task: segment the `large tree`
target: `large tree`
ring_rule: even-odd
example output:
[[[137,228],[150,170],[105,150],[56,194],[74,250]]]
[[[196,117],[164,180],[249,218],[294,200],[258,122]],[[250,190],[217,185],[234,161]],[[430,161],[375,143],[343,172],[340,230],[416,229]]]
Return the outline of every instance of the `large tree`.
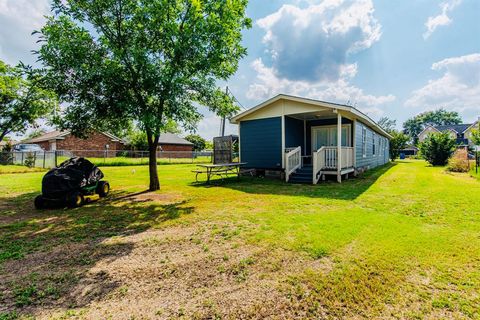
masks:
[[[389,133],[394,131],[396,126],[396,120],[388,118],[389,117],[381,117],[377,122],[379,126]]]
[[[193,129],[201,116],[196,106],[204,105],[221,116],[228,116],[237,111],[235,104],[217,85],[219,80],[226,80],[237,71],[239,60],[246,55],[246,49],[241,44],[242,30],[251,26],[251,20],[244,16],[248,0],[54,0],[52,7],[54,14],[40,31],[42,46],[38,53],[49,83],[66,105],[60,125],[81,136],[94,128],[119,127],[132,120],[138,123],[147,136],[149,153],[150,190],[160,189],[156,163],[156,151],[160,135],[169,120],[174,120],[188,130]]]
[[[417,115],[407,120],[403,125],[404,133],[410,136],[412,140],[416,143],[418,140],[418,134],[427,126],[433,126],[446,125],[459,124],[463,122],[458,112],[454,111],[448,111],[442,108],[437,110],[425,112]]]
[[[38,73],[25,66],[21,65],[14,67],[8,65],[0,60],[0,142],[8,133],[23,133],[41,117],[44,116],[56,106],[56,101],[54,95],[50,92],[43,89],[38,85],[41,78]]]
[[[201,151],[205,149],[206,145],[206,140],[199,135],[197,134],[191,134],[187,136],[186,135],[185,139],[190,142],[193,143],[193,150],[196,151]]]
[[[406,135],[402,132],[400,132],[396,130],[392,130],[388,132],[392,137],[390,140],[390,149],[389,147],[390,159],[393,161],[398,158],[402,149],[406,148],[407,144],[410,139],[409,136]]]

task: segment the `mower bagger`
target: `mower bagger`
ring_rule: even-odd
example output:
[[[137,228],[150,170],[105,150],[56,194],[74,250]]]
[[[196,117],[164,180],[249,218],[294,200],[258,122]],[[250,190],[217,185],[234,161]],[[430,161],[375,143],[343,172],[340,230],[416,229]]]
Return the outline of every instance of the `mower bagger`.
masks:
[[[106,197],[110,190],[109,182],[101,180],[104,176],[100,169],[86,159],[75,157],[64,162],[57,167],[50,170],[42,179],[42,194],[35,198],[34,202],[36,209],[42,209],[51,206],[65,205],[70,208],[74,208],[82,206],[85,202],[87,196],[97,194],[101,197]]]

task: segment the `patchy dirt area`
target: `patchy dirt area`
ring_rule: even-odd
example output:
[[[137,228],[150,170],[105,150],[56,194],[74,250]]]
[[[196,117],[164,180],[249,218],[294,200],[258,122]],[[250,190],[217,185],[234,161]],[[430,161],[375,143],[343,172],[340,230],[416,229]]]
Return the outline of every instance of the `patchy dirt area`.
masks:
[[[332,263],[327,258],[315,260],[297,253],[280,250],[273,250],[246,244],[237,239],[235,226],[206,225],[152,230],[137,234],[109,238],[98,243],[59,245],[49,252],[31,254],[24,259],[5,263],[0,282],[4,293],[2,304],[8,309],[19,306],[18,288],[33,286],[43,298],[39,304],[31,304],[22,308],[22,313],[32,314],[39,319],[47,319],[65,316],[91,319],[108,318],[122,319],[155,318],[165,319],[182,317],[203,319],[220,318],[240,319],[245,318],[301,318],[307,315],[282,288],[282,284],[293,274],[309,269],[315,272],[329,272]]]

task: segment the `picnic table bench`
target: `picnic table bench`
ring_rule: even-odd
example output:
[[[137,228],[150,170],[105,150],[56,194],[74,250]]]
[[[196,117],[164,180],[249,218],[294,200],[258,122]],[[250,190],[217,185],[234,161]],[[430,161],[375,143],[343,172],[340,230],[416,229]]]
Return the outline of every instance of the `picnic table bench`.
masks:
[[[196,165],[202,169],[192,170],[193,173],[196,173],[195,179],[198,183],[198,174],[206,174],[207,178],[207,183],[209,183],[212,176],[218,176],[222,178],[222,180],[230,175],[235,175],[239,178],[241,174],[249,173],[253,176],[254,169],[242,169],[241,167],[247,164],[243,162],[235,162],[237,163],[214,164],[202,164]]]

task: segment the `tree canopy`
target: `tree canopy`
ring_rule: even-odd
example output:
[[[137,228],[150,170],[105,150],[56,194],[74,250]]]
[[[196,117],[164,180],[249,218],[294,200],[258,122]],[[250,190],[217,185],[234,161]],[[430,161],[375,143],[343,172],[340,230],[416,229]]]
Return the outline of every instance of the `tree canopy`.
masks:
[[[392,137],[390,140],[390,149],[389,147],[390,159],[393,161],[398,158],[400,154],[400,150],[404,149],[407,145],[408,141],[410,140],[409,136],[406,135],[402,132],[400,132],[396,130],[393,130],[389,132]]]
[[[389,133],[394,131],[396,126],[396,120],[388,118],[389,117],[381,117],[377,123],[382,128],[387,132]]]
[[[405,134],[409,135],[414,142],[418,142],[418,134],[427,126],[435,126],[444,125],[461,124],[462,120],[458,112],[454,111],[448,111],[442,108],[437,110],[424,112],[413,117],[404,122],[403,126]]]
[[[40,31],[41,47],[38,54],[50,87],[54,89],[66,107],[59,122],[60,126],[82,136],[94,128],[107,130],[113,127],[122,127],[129,121],[136,121],[146,134],[150,155],[150,190],[160,189],[155,157],[159,136],[170,119],[177,122],[187,130],[193,129],[201,118],[197,105],[203,105],[221,116],[229,116],[238,110],[231,98],[218,87],[218,80],[226,80],[237,71],[239,60],[246,55],[246,49],[241,44],[242,30],[251,26],[251,20],[245,16],[247,0],[230,0],[226,1],[208,0],[152,0],[148,1],[126,0],[54,0],[52,7],[54,14]]]
[[[471,133],[471,137],[470,138],[473,144],[477,146],[480,146],[480,120],[476,129],[472,129]]]
[[[194,144],[193,149],[195,151],[201,151],[205,149],[206,147],[206,140],[199,135],[197,134],[191,134],[187,136],[186,135],[185,139],[190,142]]]
[[[125,138],[129,142],[129,146],[138,151],[144,151],[148,150],[148,140],[145,131],[140,130],[137,128],[133,128],[128,134]],[[181,131],[177,124],[173,120],[169,120],[163,128],[161,133],[170,133],[177,134],[181,133]]]
[[[8,65],[0,60],[0,142],[8,134],[13,132],[24,133],[30,126],[34,125],[36,120],[45,115],[56,107],[56,100],[53,93],[43,89],[39,85],[40,78],[38,72],[35,72],[28,67],[21,65],[14,67]]]
[[[455,149],[456,144],[456,140],[450,136],[448,132],[438,132],[428,134],[424,141],[420,143],[419,147],[421,154],[430,164],[435,165],[440,165],[442,166],[447,164],[448,160],[453,153]]]

